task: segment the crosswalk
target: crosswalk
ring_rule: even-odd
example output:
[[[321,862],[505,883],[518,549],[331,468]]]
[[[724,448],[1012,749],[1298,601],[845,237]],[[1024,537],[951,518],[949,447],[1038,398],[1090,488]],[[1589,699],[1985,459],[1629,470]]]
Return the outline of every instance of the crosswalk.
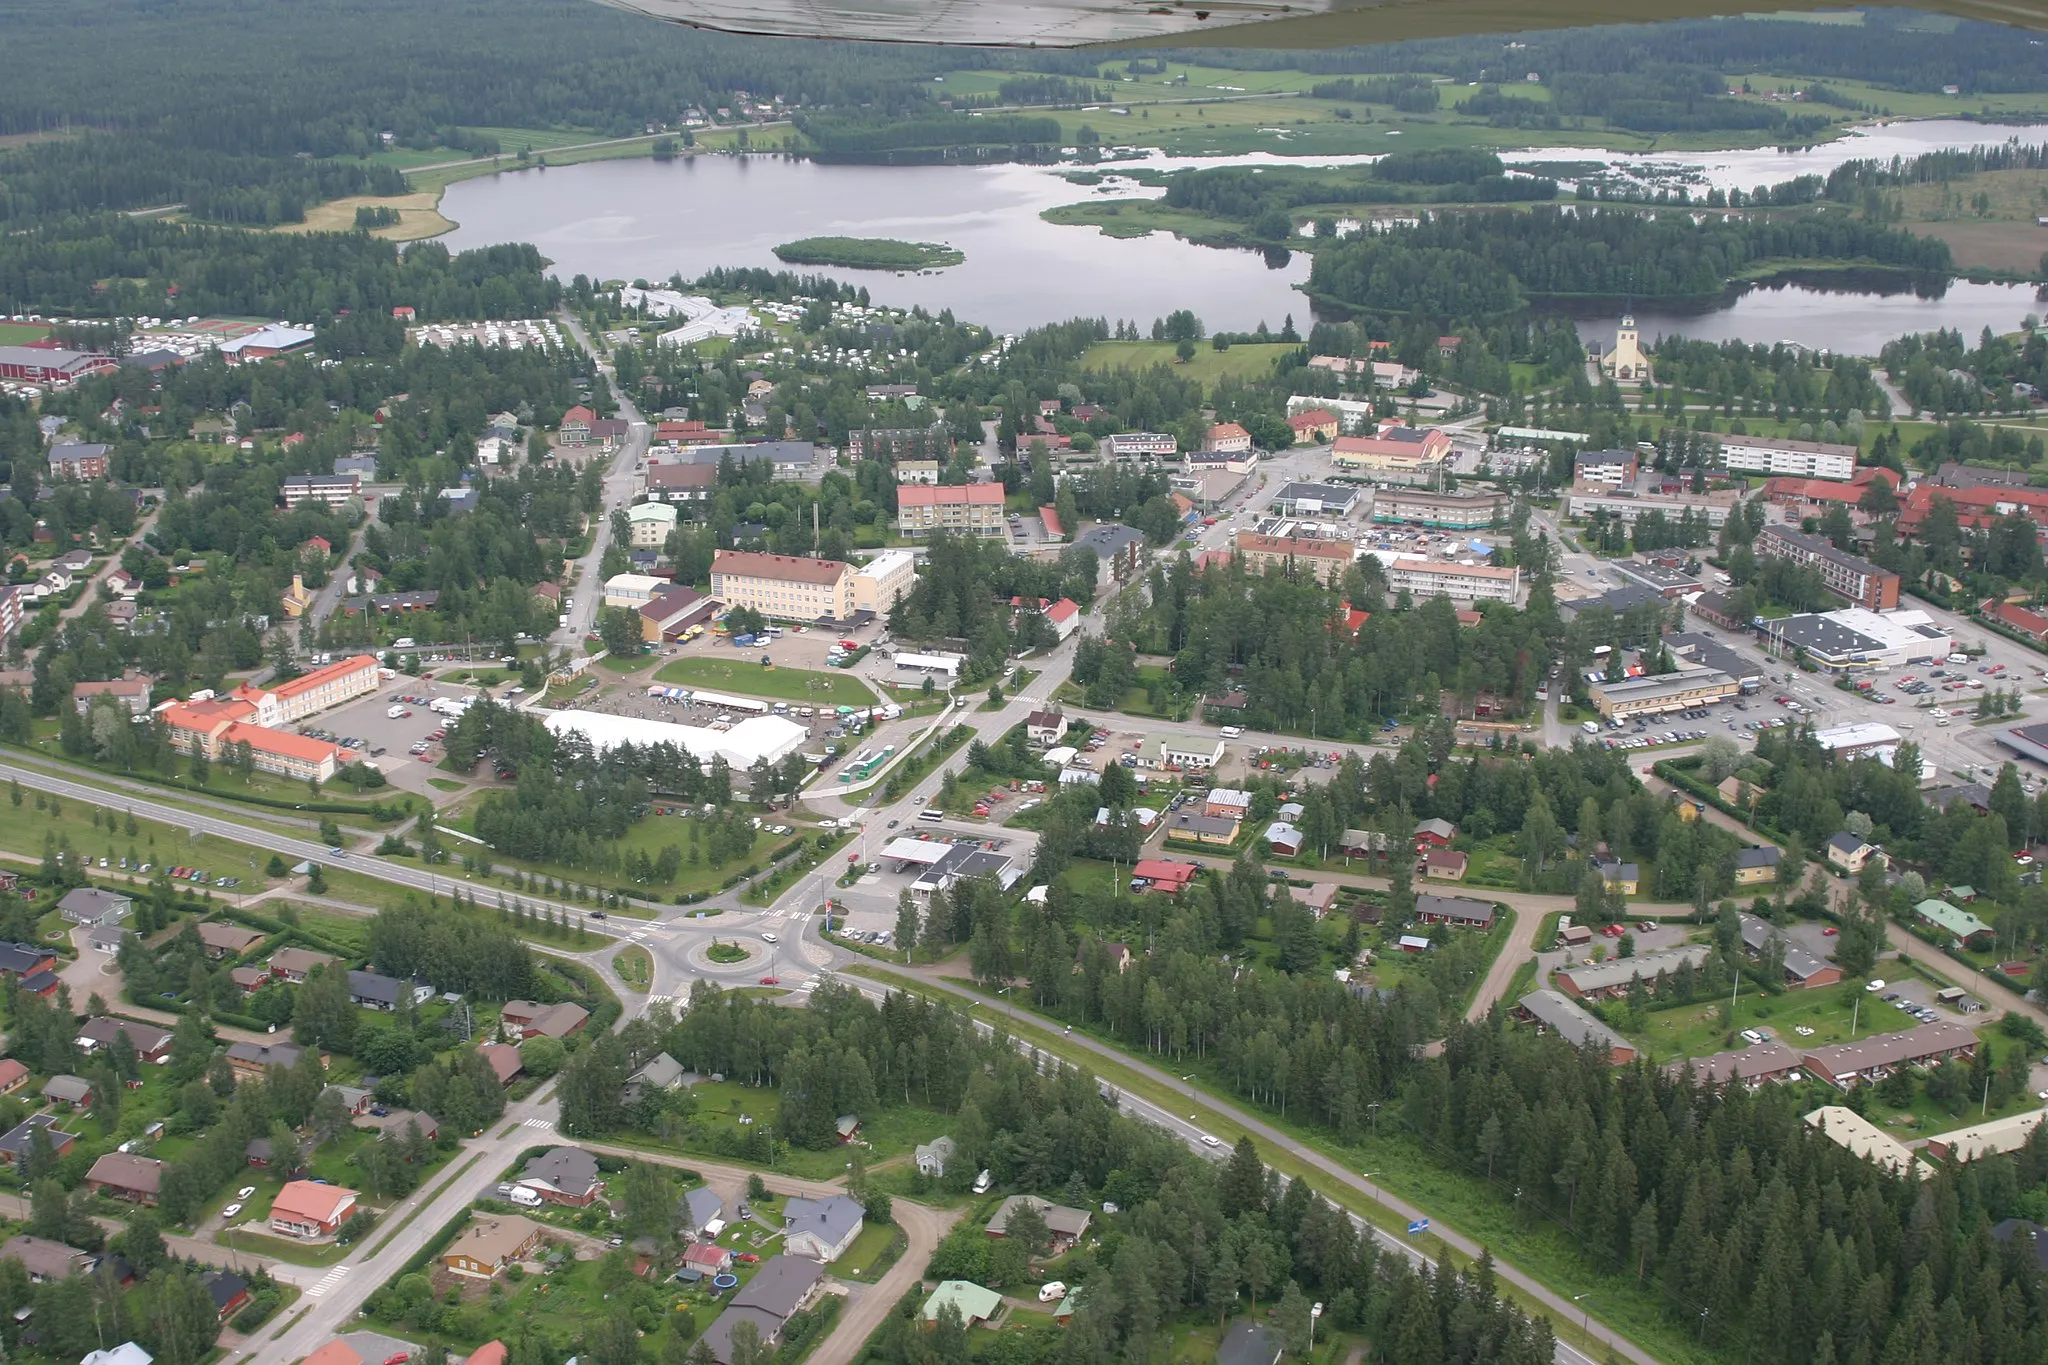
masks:
[[[670,1004],[675,999],[674,995],[666,994],[649,995],[646,1006],[651,1010],[658,1006]]]
[[[305,1296],[310,1299],[323,1297],[327,1293],[336,1288],[348,1274],[351,1268],[347,1265],[340,1265],[335,1267],[305,1291]]]
[[[543,1130],[550,1130],[554,1126],[552,1121],[545,1118],[536,1117],[524,1120],[522,1126],[532,1129]]]

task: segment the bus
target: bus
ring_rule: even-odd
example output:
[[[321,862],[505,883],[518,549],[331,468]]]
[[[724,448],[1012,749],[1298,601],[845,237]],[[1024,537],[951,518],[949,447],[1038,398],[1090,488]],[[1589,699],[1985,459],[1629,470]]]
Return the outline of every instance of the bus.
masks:
[[[931,808],[922,812],[917,818],[921,823],[936,824],[942,822],[944,818],[944,812],[936,808]]]

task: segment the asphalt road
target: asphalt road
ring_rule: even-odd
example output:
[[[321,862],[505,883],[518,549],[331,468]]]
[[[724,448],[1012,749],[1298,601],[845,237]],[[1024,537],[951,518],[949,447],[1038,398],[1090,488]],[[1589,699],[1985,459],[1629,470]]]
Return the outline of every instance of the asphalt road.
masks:
[[[575,596],[576,606],[567,612],[570,625],[554,632],[552,638],[560,646],[572,646],[591,629],[602,599],[603,585],[597,574],[610,539],[610,512],[629,503],[636,479],[635,466],[648,450],[651,428],[632,401],[618,386],[612,365],[600,359],[580,321],[565,309],[559,316],[564,328],[591,360],[617,405],[619,416],[630,423],[628,438],[616,453],[606,478],[602,505],[596,516],[590,548],[575,564],[574,572],[566,575],[565,594]]]

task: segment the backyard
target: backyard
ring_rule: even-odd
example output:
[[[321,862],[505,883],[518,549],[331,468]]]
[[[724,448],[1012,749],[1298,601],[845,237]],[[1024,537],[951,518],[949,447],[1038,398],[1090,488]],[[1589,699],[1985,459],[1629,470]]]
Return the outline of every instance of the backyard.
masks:
[[[1633,1039],[1646,1045],[1653,1060],[1662,1062],[1684,1057],[1700,1057],[1742,1045],[1739,1035],[1745,1029],[1759,1030],[1793,1048],[1822,1046],[1915,1027],[1918,1022],[1853,982],[1768,996],[1745,980],[1743,992],[1736,1000],[1731,1023],[1723,1026],[1719,1015],[1729,1002],[1718,998],[1646,1013],[1647,1026]]]

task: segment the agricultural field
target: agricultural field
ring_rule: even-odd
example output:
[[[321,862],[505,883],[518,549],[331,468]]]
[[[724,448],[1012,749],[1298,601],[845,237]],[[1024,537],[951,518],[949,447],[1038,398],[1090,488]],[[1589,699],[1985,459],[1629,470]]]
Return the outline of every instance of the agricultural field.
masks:
[[[1206,343],[1199,343],[1196,355],[1181,368],[1184,375],[1210,388],[1225,379],[1249,380],[1269,375],[1281,355],[1298,348],[1288,343],[1247,343],[1234,345],[1224,351],[1216,351]],[[1095,370],[1145,370],[1157,365],[1177,366],[1174,343],[1163,341],[1109,342],[1093,344],[1082,357],[1082,366]]]

